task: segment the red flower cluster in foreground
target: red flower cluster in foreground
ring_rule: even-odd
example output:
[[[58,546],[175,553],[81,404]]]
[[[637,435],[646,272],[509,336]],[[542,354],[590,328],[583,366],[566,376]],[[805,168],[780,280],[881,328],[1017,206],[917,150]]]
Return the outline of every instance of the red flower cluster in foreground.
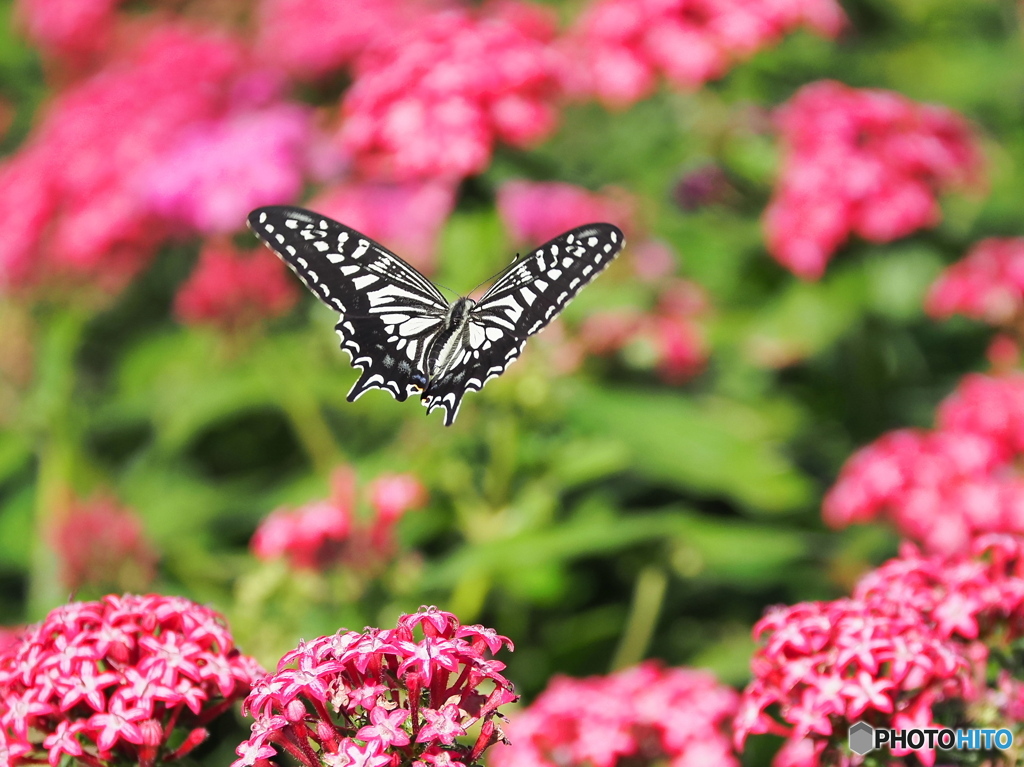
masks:
[[[373,565],[388,558],[394,550],[394,526],[406,512],[423,506],[426,501],[426,490],[416,478],[409,474],[384,474],[370,482],[369,495],[374,514],[373,519],[366,523],[356,517],[356,494],[354,474],[348,469],[340,469],[332,476],[332,494],[329,500],[310,503],[296,509],[277,509],[265,518],[252,538],[251,548],[257,559],[268,560],[285,557],[292,568],[320,570],[339,564],[346,564],[365,572],[371,570]]]
[[[745,690],[735,724],[737,748],[741,748],[750,734],[771,733],[788,738],[775,763],[813,765],[841,762],[821,760],[824,750],[846,735],[846,725],[861,720],[898,729],[933,726],[933,704],[948,699],[969,699],[973,694],[969,662],[959,646],[943,640],[917,611],[894,604],[852,599],[774,607],[755,625],[754,636],[760,643],[751,662],[754,679]],[[934,751],[917,751],[918,758],[926,765],[934,764]]]
[[[142,521],[131,509],[122,507],[111,497],[99,497],[89,501],[73,503],[58,523],[52,535],[53,543],[60,560],[60,577],[62,585],[73,591],[89,586],[110,590],[138,589],[147,587],[155,575],[156,553],[145,537]]]
[[[928,314],[943,319],[957,313],[995,325],[1008,323],[1020,314],[1024,304],[1024,238],[988,238],[976,244],[964,259],[947,268],[931,288],[926,303]]]
[[[694,89],[709,80],[722,76],[733,63],[777,42],[785,34],[803,25],[827,37],[836,37],[846,22],[840,6],[831,0],[795,0],[784,2],[776,0],[599,0],[584,13],[573,34],[574,52],[581,60],[580,82],[574,86],[585,93],[594,93],[605,102],[625,106],[651,94],[659,74],[678,87]]]
[[[739,764],[731,749],[728,726],[737,709],[738,695],[731,689],[718,683],[710,673],[696,670],[663,668],[657,662],[646,662],[636,667],[602,677],[579,679],[556,677],[530,707],[513,718],[507,729],[511,745],[493,750],[490,760],[492,767],[570,767],[574,765],[613,767],[624,763],[637,766],[667,764],[677,767],[733,766]]]
[[[969,375],[940,407],[935,431],[901,430],[886,435],[851,456],[823,503],[825,522],[837,527],[884,517],[892,521],[903,536],[922,543],[929,551],[950,552],[967,550],[973,536],[993,532],[1024,533],[1024,480],[1015,469],[1024,448],[1024,374],[997,376]]]
[[[804,278],[819,278],[832,255],[853,233],[873,242],[888,242],[939,222],[940,216],[936,194],[954,185],[976,180],[980,174],[982,161],[975,137],[964,119],[949,109],[914,102],[895,92],[851,88],[836,82],[824,81],[807,85],[779,110],[778,117],[785,154],[779,183],[765,216],[769,251],[782,265]]]
[[[13,767],[45,761],[58,766],[66,756],[92,767],[129,763],[150,767],[158,761],[180,758],[206,739],[206,726],[242,696],[263,672],[255,661],[235,650],[231,635],[218,613],[177,596],[106,596],[102,601],[73,603],[52,611],[42,623],[27,628],[19,642],[0,654],[0,763]]]
[[[502,141],[521,147],[550,134],[556,123],[555,99],[561,90],[559,59],[550,44],[555,28],[547,13],[535,6],[509,1],[477,13],[456,10],[428,15],[404,33],[389,34],[357,60],[353,85],[344,96],[340,142],[364,167],[393,175],[400,180],[429,177],[460,178],[487,168],[495,142]]]
[[[398,767],[401,763],[419,767],[466,767],[477,762],[485,749],[503,737],[493,718],[501,716],[498,708],[517,699],[510,682],[501,674],[505,664],[486,657],[513,643],[491,629],[476,625],[462,626],[454,615],[431,607],[400,617],[394,630],[343,631],[304,643],[283,657],[275,671],[256,684],[242,709],[254,717],[252,736],[238,747],[234,767],[264,764],[282,749],[305,767]],[[476,724],[481,728],[473,746],[465,746],[456,741]]]
[[[1006,650],[1024,635],[1024,544],[1017,536],[989,535],[978,538],[967,552],[950,555],[924,555],[911,544],[903,544],[899,556],[861,578],[851,599],[772,609],[754,628],[761,645],[752,662],[754,681],[746,688],[736,726],[739,744],[750,734],[770,732],[789,738],[773,763],[778,767],[817,767],[821,765],[860,765],[864,760],[846,751],[846,729],[859,719],[878,727],[902,728],[964,725],[964,717],[976,726],[995,712],[1008,722],[1020,722],[1024,707],[1024,689],[1012,676],[1014,660]],[[935,764],[935,750],[918,750],[915,757],[925,765]],[[892,749],[892,756],[906,755],[906,750]]]
[[[179,289],[174,300],[174,312],[178,320],[186,324],[211,325],[226,330],[235,330],[252,326],[260,321],[284,315],[293,307],[299,298],[296,284],[281,261],[264,249],[245,253],[226,243],[211,243],[201,251],[197,266],[186,282]]]

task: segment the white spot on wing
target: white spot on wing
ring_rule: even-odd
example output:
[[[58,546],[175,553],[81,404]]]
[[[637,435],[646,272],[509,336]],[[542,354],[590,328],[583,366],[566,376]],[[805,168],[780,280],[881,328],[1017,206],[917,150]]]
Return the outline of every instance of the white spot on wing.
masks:
[[[353,286],[358,290],[362,290],[380,279],[377,276],[372,274],[367,274],[353,279]]]

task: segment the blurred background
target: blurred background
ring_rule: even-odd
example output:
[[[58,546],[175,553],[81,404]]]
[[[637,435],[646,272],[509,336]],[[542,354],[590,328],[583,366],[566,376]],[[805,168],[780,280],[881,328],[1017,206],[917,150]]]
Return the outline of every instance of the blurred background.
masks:
[[[999,0],[828,0],[651,3],[641,0],[477,4],[421,0],[2,1],[0,9],[0,623],[29,623],[66,600],[122,591],[182,594],[223,611],[240,646],[269,666],[300,638],[393,622],[397,613],[431,603],[513,638],[508,675],[529,700],[557,673],[599,674],[649,658],[712,669],[730,685],[748,679],[752,626],[767,605],[841,596],[861,572],[896,552],[897,534],[878,523],[834,530],[822,523],[821,500],[855,450],[896,428],[933,426],[936,407],[966,372],[1015,365],[1015,339],[983,323],[926,301],[930,285],[981,238],[1022,233],[1024,77],[1020,6]],[[465,295],[525,249],[580,223],[606,219],[627,231],[628,248],[502,376],[466,398],[455,426],[378,391],[344,402],[357,373],[337,346],[335,319],[243,226],[249,209],[269,203],[301,203],[369,234],[451,290]]]

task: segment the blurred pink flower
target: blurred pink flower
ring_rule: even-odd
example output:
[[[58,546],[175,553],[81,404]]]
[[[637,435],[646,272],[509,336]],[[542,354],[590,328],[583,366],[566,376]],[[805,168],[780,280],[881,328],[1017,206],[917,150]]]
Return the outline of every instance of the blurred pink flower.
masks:
[[[129,763],[144,767],[181,758],[206,739],[208,725],[230,709],[263,673],[254,659],[239,653],[222,618],[216,612],[180,597],[112,595],[96,602],[73,602],[52,611],[41,623],[27,628],[21,642],[0,654],[0,753],[6,750],[6,765],[13,767],[46,762],[55,765],[77,758],[94,767],[109,767]]]
[[[921,543],[929,552],[954,553],[968,550],[974,537],[988,533],[1024,534],[1024,480],[1014,468],[1024,448],[1024,374],[993,377],[968,375],[955,392],[940,405],[935,432],[897,430],[858,451],[846,464],[823,502],[824,521],[837,528],[882,517],[891,521],[904,536]]]
[[[947,268],[930,288],[925,308],[932,317],[943,318],[959,313],[994,325],[1007,324],[1020,314],[1024,304],[1024,238],[989,238],[977,243],[962,260]]]
[[[505,664],[490,657],[504,647],[513,650],[511,641],[487,627],[461,625],[455,615],[431,607],[399,617],[395,630],[368,628],[362,632],[346,631],[304,642],[281,658],[276,671],[255,684],[243,707],[243,714],[254,716],[253,735],[239,746],[233,767],[253,767],[284,749],[304,767],[363,765],[370,767],[397,767],[401,764],[448,766],[477,764],[487,747],[503,737],[492,719],[500,716],[499,707],[517,700],[511,683],[501,674]],[[477,723],[480,730],[472,747],[452,740]]]
[[[228,115],[260,108],[273,101],[282,83],[265,73],[253,71],[240,42],[221,34],[199,31],[183,25],[150,28],[137,36],[132,46],[107,62],[104,68],[60,94],[50,105],[40,125],[19,151],[0,164],[0,191],[9,198],[0,207],[0,225],[6,233],[0,244],[0,290],[66,283],[77,295],[84,282],[112,295],[149,261],[156,247],[175,231],[153,211],[146,188],[151,168],[195,126],[212,124]],[[258,152],[248,161],[267,169]],[[249,200],[250,191],[236,188],[238,199]]]
[[[218,120],[192,126],[182,132],[175,142],[153,159],[140,182],[151,208],[173,224],[206,234],[224,234],[240,230],[249,211],[262,205],[287,203],[299,196],[308,164],[307,150],[314,141],[310,112],[299,105],[279,103],[265,108],[233,112]]]
[[[555,27],[544,9],[511,1],[479,10],[439,12],[422,17],[412,28],[383,38],[356,61],[354,84],[344,96],[340,143],[362,166],[377,175],[390,175],[399,181],[431,177],[456,180],[485,170],[495,143],[501,141],[524,147],[551,133],[557,120],[555,100],[560,90],[559,59],[550,44]]]
[[[256,558],[267,561],[284,557],[292,569],[321,570],[339,566],[346,566],[365,575],[372,575],[394,555],[393,529],[396,523],[406,512],[424,506],[428,492],[412,474],[383,474],[369,484],[369,496],[374,516],[369,520],[361,519],[356,512],[356,489],[354,472],[346,467],[335,471],[332,477],[332,494],[328,500],[312,502],[293,510],[285,508],[275,510],[262,521],[251,540],[250,548]]]
[[[296,285],[281,261],[263,249],[245,253],[226,243],[211,243],[203,249],[193,272],[176,294],[173,308],[176,318],[184,324],[209,325],[228,331],[248,328],[260,322],[284,315],[296,304],[299,294]]]
[[[583,224],[605,222],[614,224],[625,230],[627,237],[632,227],[635,204],[625,191],[613,189],[599,194],[567,183],[514,180],[504,183],[498,191],[497,204],[499,214],[515,241],[539,244]]]
[[[362,181],[350,181],[329,188],[309,203],[310,207],[347,225],[379,241],[418,269],[428,273],[433,270],[439,234],[454,207],[456,189],[452,182],[435,180],[397,183]]]
[[[830,257],[853,233],[873,242],[887,242],[938,223],[941,215],[935,195],[953,186],[979,180],[983,163],[975,135],[962,117],[943,107],[918,104],[896,93],[879,90],[858,90],[830,80],[805,85],[777,114],[785,153],[780,178],[764,218],[769,251],[781,264],[799,276],[811,279],[820,278]]]
[[[805,739],[835,746],[845,741],[848,726],[861,719],[896,728],[932,725],[934,704],[950,699],[968,701],[976,695],[971,676],[972,667],[961,646],[938,635],[925,617],[909,607],[879,600],[842,599],[831,602],[813,602],[771,608],[752,630],[759,645],[750,664],[754,680],[747,685],[734,723],[736,748],[741,749],[750,734],[770,733],[787,738],[788,745]],[[820,747],[802,755],[810,761],[800,762],[792,751],[784,751],[775,764],[815,764]],[[934,765],[936,751],[925,749],[914,752],[924,765]],[[908,753],[895,749],[893,755]]]
[[[68,59],[71,64],[79,65],[107,47],[113,35],[116,8],[121,0],[18,0],[15,9],[17,19],[22,23],[29,38],[47,54]]]
[[[157,554],[145,535],[142,520],[130,509],[121,506],[111,497],[98,497],[87,501],[73,503],[52,532],[52,541],[60,561],[60,581],[72,593],[86,586],[107,590],[120,591],[146,588],[154,578]]]
[[[828,37],[835,37],[847,23],[842,10],[833,0],[795,0],[786,3],[775,0],[597,0],[585,11],[571,33],[566,46],[576,64],[572,88],[582,95],[593,93],[610,105],[625,106],[652,94],[659,74],[677,87],[690,90],[723,75],[735,61],[746,59],[759,50],[774,44],[786,34],[802,26]]]
[[[343,3],[332,0],[261,0],[257,13],[258,27],[256,49],[267,63],[280,67],[292,75],[304,79],[321,78],[349,65],[370,46],[386,41],[415,24],[419,17],[441,3],[432,3],[427,0],[349,0]]]
[[[506,730],[511,745],[492,750],[490,764],[496,767],[613,767],[624,763],[641,767],[669,763],[677,767],[734,766],[739,764],[730,744],[729,723],[736,711],[739,696],[730,688],[718,683],[708,671],[666,668],[650,660],[635,667],[604,676],[575,679],[557,675],[531,705],[513,717]]]

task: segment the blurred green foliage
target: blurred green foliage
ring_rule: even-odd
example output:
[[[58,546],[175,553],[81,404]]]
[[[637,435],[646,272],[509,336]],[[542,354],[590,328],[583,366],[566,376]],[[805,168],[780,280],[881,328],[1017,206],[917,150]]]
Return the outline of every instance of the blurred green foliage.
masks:
[[[260,335],[228,338],[175,324],[168,309],[194,258],[195,244],[167,250],[110,309],[92,317],[51,306],[34,308],[34,374],[17,407],[4,415],[0,446],[0,620],[11,624],[34,619],[63,599],[32,516],[60,476],[81,494],[106,488],[139,513],[162,556],[155,589],[212,603],[229,617],[241,645],[269,664],[300,638],[366,624],[392,625],[396,612],[431,602],[515,639],[509,674],[529,697],[555,673],[593,674],[646,657],[711,667],[731,684],[746,680],[751,626],[768,604],[841,595],[858,572],[895,550],[895,537],[878,529],[827,532],[820,521],[819,499],[854,449],[893,427],[930,424],[935,404],[965,371],[982,366],[987,333],[966,321],[937,324],[922,315],[922,294],[936,274],[981,236],[1019,234],[1024,185],[1024,53],[1017,5],[995,0],[855,0],[844,3],[854,27],[839,43],[795,34],[694,95],[665,91],[623,113],[589,105],[569,108],[557,136],[530,153],[501,149],[490,170],[467,184],[443,235],[439,281],[463,291],[501,269],[514,252],[493,207],[495,189],[508,178],[559,179],[594,188],[613,183],[640,197],[644,224],[679,253],[679,273],[700,283],[712,298],[709,369],[685,386],[669,386],[637,371],[593,360],[572,376],[553,375],[538,349],[466,402],[453,429],[376,391],[351,404],[343,401],[355,374],[337,347],[332,314],[307,296],[298,310]],[[943,225],[887,246],[851,242],[817,283],[799,282],[766,256],[759,223],[779,156],[762,114],[803,84],[825,76],[943,103],[966,114],[985,134],[991,175],[988,195],[946,199]],[[246,551],[251,532],[270,510],[327,496],[329,470],[346,462],[366,481],[384,471],[414,471],[430,489],[429,507],[402,520],[402,550],[414,556],[352,600],[337,581],[257,563]],[[10,150],[25,135],[45,95],[36,55],[11,34],[11,2],[0,12],[0,94],[17,112],[4,146]],[[683,172],[708,162],[722,166],[737,194],[727,203],[685,213],[674,204],[671,191]],[[638,305],[644,298],[618,263],[565,312],[571,325],[597,307]]]

